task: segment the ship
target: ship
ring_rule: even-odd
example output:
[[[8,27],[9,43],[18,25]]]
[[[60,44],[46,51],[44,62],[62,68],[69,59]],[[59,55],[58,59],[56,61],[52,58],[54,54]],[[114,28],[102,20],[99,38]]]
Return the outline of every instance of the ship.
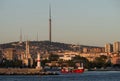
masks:
[[[73,68],[65,67],[61,69],[61,73],[83,73],[84,71],[83,62],[80,67],[80,64],[77,63],[76,66],[77,64],[77,68]]]

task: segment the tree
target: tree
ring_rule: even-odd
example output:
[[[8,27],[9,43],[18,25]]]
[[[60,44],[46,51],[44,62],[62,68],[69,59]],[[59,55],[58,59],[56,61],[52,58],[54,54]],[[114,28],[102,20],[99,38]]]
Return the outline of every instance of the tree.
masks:
[[[15,68],[16,67],[21,67],[22,65],[22,61],[20,60],[9,60],[3,59],[0,65],[0,67],[7,67],[5,68],[11,67]]]
[[[45,64],[49,62],[49,60],[45,59],[46,60],[41,60],[41,66],[45,66]]]
[[[96,57],[94,63],[95,63],[95,67],[99,68],[107,66],[104,64],[106,64],[107,56],[103,55],[99,56],[101,57]]]
[[[58,61],[59,57],[58,55],[52,54],[49,56],[49,60],[52,61]]]
[[[78,56],[73,57],[72,61],[75,63],[79,62],[77,63],[83,63],[85,68],[89,68],[90,64],[89,66],[89,62],[86,58],[76,55]]]

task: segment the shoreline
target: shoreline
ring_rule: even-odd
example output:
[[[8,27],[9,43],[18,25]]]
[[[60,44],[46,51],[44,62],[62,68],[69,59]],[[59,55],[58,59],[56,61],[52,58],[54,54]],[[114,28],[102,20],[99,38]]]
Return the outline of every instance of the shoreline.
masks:
[[[60,73],[55,71],[43,71],[39,69],[33,68],[0,68],[0,75],[60,75]],[[99,69],[95,70],[91,69],[92,70],[88,70],[84,72],[90,71],[94,71],[92,72],[97,71],[120,71],[120,69],[108,69],[110,70],[106,69]]]

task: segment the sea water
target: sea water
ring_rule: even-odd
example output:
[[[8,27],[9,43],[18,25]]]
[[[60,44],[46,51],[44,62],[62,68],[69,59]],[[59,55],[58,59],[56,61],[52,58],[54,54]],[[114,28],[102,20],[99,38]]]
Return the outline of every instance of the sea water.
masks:
[[[120,71],[89,71],[85,72],[81,74],[67,74],[53,75],[43,75],[45,76],[41,75],[43,76],[39,75],[0,75],[0,81],[120,81]]]

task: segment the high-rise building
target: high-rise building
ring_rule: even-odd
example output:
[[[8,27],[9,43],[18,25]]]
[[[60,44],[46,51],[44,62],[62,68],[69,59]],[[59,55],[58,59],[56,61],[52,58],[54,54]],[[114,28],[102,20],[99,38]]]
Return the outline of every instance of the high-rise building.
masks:
[[[118,42],[114,42],[113,47],[114,54],[115,53],[119,53],[120,51],[120,42],[116,41]]]
[[[106,53],[110,53],[113,52],[113,45],[109,43],[107,44],[105,44],[105,51]]]

